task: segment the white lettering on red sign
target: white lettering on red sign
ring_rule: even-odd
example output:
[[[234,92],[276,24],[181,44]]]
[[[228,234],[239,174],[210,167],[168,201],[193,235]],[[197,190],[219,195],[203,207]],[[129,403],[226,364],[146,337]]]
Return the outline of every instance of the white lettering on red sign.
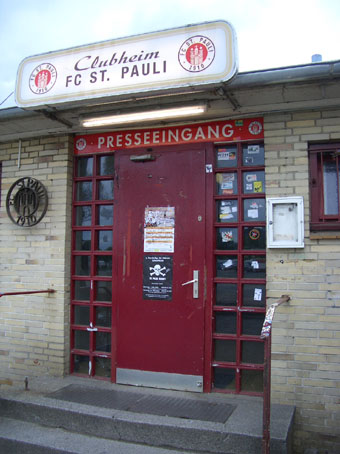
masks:
[[[113,136],[98,136],[98,140],[97,144],[99,151],[103,146],[108,149],[113,148],[127,148],[133,146],[157,144],[162,144],[188,142],[192,142],[211,141],[220,138],[231,138],[234,132],[232,124],[225,124],[221,129],[218,125],[213,128],[211,126],[206,129],[199,127],[195,130],[191,128],[171,129],[160,131],[159,130],[122,134],[123,133]]]
[[[229,142],[259,139],[263,139],[263,118],[250,119],[210,122],[198,124],[192,124],[175,127],[166,127],[151,129],[144,129],[125,131],[116,131],[111,133],[107,133],[78,136],[75,142],[75,154],[81,154],[94,153],[98,152],[147,146],[210,142]],[[256,122],[257,128],[251,128],[251,126]]]

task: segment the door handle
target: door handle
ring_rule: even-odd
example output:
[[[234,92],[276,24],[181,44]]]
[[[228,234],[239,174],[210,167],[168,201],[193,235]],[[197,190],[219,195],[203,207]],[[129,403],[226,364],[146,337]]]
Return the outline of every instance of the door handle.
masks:
[[[197,279],[193,279],[193,280],[188,281],[184,283],[182,283],[182,286],[185,286],[189,284],[197,282]]]
[[[198,297],[199,287],[199,270],[194,270],[193,273],[193,279],[189,281],[182,283],[182,286],[187,286],[185,285],[193,284],[193,298],[197,299],[199,296]]]

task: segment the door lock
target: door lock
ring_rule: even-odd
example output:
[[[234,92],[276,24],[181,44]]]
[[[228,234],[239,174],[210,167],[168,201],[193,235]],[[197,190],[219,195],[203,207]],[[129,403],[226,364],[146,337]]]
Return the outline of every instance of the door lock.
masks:
[[[193,284],[193,298],[197,299],[199,296],[198,297],[199,287],[199,270],[194,270],[193,273],[193,279],[189,281],[182,283],[182,286],[187,286],[185,285]]]

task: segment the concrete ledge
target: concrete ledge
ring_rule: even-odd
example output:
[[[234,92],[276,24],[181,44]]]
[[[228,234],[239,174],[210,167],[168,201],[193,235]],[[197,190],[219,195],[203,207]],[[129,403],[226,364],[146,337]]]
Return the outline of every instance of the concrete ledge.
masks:
[[[233,404],[236,408],[224,424],[145,414],[140,414],[57,400],[46,397],[46,390],[23,392],[0,393],[0,416],[52,428],[59,428],[71,433],[87,435],[106,439],[140,444],[154,447],[178,450],[220,454],[253,453],[261,453],[262,429],[262,399],[243,396],[187,393],[159,390],[151,390],[143,388],[142,393],[156,393],[215,402]],[[291,454],[291,436],[294,413],[294,406],[273,405],[271,413],[271,454]],[[86,381],[86,385],[109,390],[128,389],[115,384]],[[70,380],[61,380],[58,386],[51,387],[47,390],[52,392],[69,384]],[[141,393],[141,388],[128,387],[129,392]],[[84,380],[78,383],[84,385]]]

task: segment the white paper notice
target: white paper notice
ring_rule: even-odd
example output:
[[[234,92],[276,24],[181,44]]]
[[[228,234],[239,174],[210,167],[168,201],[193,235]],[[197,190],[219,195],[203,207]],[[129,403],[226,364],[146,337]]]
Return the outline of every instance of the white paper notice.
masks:
[[[259,269],[259,263],[256,261],[252,261],[251,263],[251,267],[254,269]]]
[[[254,294],[254,301],[261,301],[262,299],[262,289],[256,288],[255,287]]]
[[[174,252],[174,245],[175,207],[145,207],[144,232],[144,252]]]
[[[250,218],[254,218],[254,219],[258,218],[258,209],[248,209],[248,217]]]

